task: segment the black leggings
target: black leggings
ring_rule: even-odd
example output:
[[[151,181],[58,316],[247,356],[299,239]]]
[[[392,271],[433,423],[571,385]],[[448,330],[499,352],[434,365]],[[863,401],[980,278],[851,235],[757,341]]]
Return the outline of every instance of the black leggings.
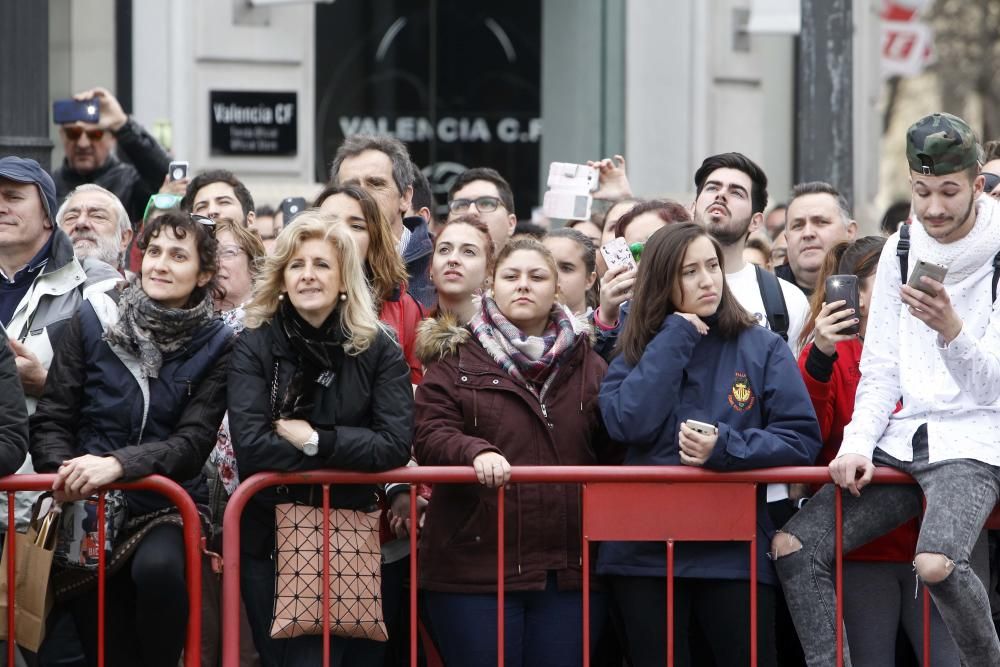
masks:
[[[179,526],[166,524],[154,527],[141,542],[130,560],[106,581],[105,664],[110,667],[142,665],[146,667],[176,667],[185,644],[188,610],[183,533]],[[97,665],[97,593],[96,589],[72,601],[72,611],[88,664]]]
[[[674,630],[675,666],[682,667],[706,663],[691,656],[691,637],[696,625],[704,637],[718,667],[742,666],[750,664],[749,637],[749,582],[745,580],[723,580],[674,578]],[[626,644],[635,667],[662,667],[666,662],[666,579],[662,577],[612,576],[608,578],[614,599],[621,612]],[[773,586],[758,584],[758,666],[769,667],[775,666],[774,614],[775,596]]]

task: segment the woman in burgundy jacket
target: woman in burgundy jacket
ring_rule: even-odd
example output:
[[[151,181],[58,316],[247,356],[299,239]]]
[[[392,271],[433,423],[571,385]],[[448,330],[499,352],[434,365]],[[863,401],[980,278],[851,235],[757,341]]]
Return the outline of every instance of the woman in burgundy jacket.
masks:
[[[493,297],[486,296],[467,327],[446,318],[421,331],[420,347],[439,351],[416,392],[415,454],[419,464],[474,466],[480,484],[436,484],[420,537],[420,577],[425,616],[447,665],[496,665],[497,487],[508,482],[511,465],[596,465],[603,432],[596,402],[606,364],[591,348],[588,333],[556,300],[558,272],[550,252],[536,240],[520,239],[510,242],[497,256],[493,277]],[[579,665],[582,661],[581,531],[579,485],[517,484],[508,487],[505,503],[505,655],[510,664]],[[603,605],[597,605],[591,618],[602,618]]]
[[[828,465],[837,455],[845,427],[852,418],[857,387],[861,377],[859,367],[867,321],[867,307],[885,238],[870,235],[852,243],[841,243],[830,251],[823,266],[811,301],[812,311],[801,340],[812,340],[802,350],[799,365],[821,428],[824,444],[816,465]],[[901,624],[916,655],[922,656],[922,596],[914,596],[914,577],[911,563],[916,549],[918,526],[915,519],[845,556],[844,621],[849,638],[852,663],[856,667],[895,665],[897,627]],[[931,631],[931,665],[957,665],[959,661],[956,647],[932,602]],[[857,275],[860,290],[859,313],[850,312],[843,301],[826,303],[825,278],[835,274]],[[859,323],[859,335],[846,335],[838,332],[855,322]]]

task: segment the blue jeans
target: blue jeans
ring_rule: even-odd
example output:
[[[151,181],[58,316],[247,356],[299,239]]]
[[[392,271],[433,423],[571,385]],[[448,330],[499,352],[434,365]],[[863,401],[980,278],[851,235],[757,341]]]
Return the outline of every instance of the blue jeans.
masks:
[[[545,591],[529,592],[507,592],[505,596],[505,664],[509,667],[525,667],[536,665],[543,667],[578,667],[583,662],[582,595],[580,591],[557,591],[554,574],[549,573]],[[429,592],[421,592],[423,616],[443,660],[450,667],[494,667],[497,663],[497,600],[495,594],[473,594]],[[603,593],[591,593],[590,635],[592,648],[600,635],[606,614],[606,606]]]
[[[323,650],[322,636],[304,636],[291,639],[274,639],[270,637],[270,627],[272,622],[275,588],[275,565],[273,560],[257,558],[246,553],[241,553],[241,589],[255,645],[264,667],[314,667],[322,664]],[[330,667],[381,667],[384,659],[385,644],[380,642],[330,636]]]
[[[917,545],[917,553],[942,554],[954,567],[942,581],[926,584],[966,667],[995,667],[1000,664],[1000,643],[993,625],[985,586],[969,565],[970,554],[1000,494],[1000,468],[973,460],[960,459],[928,463],[925,425],[913,437],[914,461],[902,462],[877,449],[874,463],[899,469],[913,476],[919,486],[874,484],[864,489],[859,498],[843,493],[843,553],[852,551],[920,514],[922,490],[926,505]],[[835,550],[834,487],[827,484],[782,530],[801,541],[802,549],[777,558],[775,565],[809,665],[832,666],[836,661],[835,587],[833,578]],[[845,641],[845,664],[852,665]]]

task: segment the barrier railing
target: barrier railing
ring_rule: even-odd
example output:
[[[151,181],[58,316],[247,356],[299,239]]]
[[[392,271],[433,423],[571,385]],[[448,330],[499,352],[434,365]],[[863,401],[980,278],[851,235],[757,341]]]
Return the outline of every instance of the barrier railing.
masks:
[[[671,575],[673,544],[679,540],[704,539],[749,541],[754,557],[756,484],[783,483],[821,484],[831,481],[826,467],[787,467],[728,473],[718,473],[690,467],[568,467],[513,467],[510,483],[577,483],[582,485],[583,519],[582,552],[584,560],[584,605],[588,605],[589,569],[588,541],[608,539],[660,540],[667,543],[668,571]],[[417,526],[416,483],[477,483],[473,469],[464,467],[410,467],[375,474],[328,470],[290,473],[259,473],[243,481],[229,501],[224,518],[223,551],[222,655],[224,667],[239,666],[240,590],[240,518],[250,498],[263,489],[284,485],[322,485],[324,511],[328,513],[330,484],[371,484],[410,482],[410,525]],[[645,517],[645,528],[621,520],[629,512],[595,513],[595,508],[607,509],[610,503],[623,501],[623,489],[632,486],[636,491],[625,494],[626,504],[635,503],[635,493],[662,493],[664,488],[676,487],[669,493],[674,500],[701,487],[700,491],[718,507],[720,490],[733,489],[725,494],[724,512],[710,518],[731,514],[743,518],[727,524],[730,534],[720,528],[711,530],[711,537],[704,537],[705,531],[691,529],[691,525],[710,525],[698,504],[685,504],[685,513],[656,513],[654,518]],[[418,559],[416,530],[410,533],[409,649],[411,665],[417,665],[417,581]],[[497,593],[498,611],[504,606],[504,487],[497,489]],[[843,603],[842,497],[839,488],[836,495],[836,614],[842,625]],[[879,467],[872,483],[914,484],[907,474]],[[929,665],[930,645],[929,626],[930,600],[924,587],[923,664]],[[497,665],[504,665],[504,613],[497,613]],[[751,647],[756,665],[756,597],[751,598]],[[668,658],[672,664],[672,624],[668,622]],[[589,615],[585,609],[582,620],[584,637],[589,637]],[[843,662],[842,632],[837,635],[838,661]],[[329,586],[324,586],[324,610],[329,608]],[[329,643],[324,641],[324,665],[329,665]],[[671,523],[671,515],[683,514],[684,524]],[[668,598],[672,598],[672,576],[667,576]],[[749,505],[741,511],[729,504],[736,501]],[[324,634],[329,635],[329,618],[324,618]],[[589,665],[589,652],[584,644],[585,665]]]
[[[100,491],[98,505],[98,545],[105,545],[105,491],[118,489],[131,491],[136,490],[157,492],[172,502],[178,509],[183,522],[188,598],[188,625],[184,653],[186,667],[199,667],[201,663],[201,567],[202,535],[200,518],[193,500],[181,486],[163,476],[154,475],[132,482],[122,482],[109,485]],[[56,478],[54,474],[26,474],[0,477],[0,493],[6,493],[8,504],[8,527],[16,526],[15,507],[15,492],[32,491],[50,491]],[[15,540],[8,537],[7,588],[7,665],[15,665],[15,619],[16,589],[15,585],[16,559]],[[98,548],[98,620],[97,665],[103,667],[105,660],[105,548]]]

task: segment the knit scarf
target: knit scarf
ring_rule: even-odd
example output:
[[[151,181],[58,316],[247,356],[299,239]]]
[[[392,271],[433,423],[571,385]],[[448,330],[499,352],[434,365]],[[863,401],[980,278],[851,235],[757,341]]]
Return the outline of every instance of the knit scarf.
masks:
[[[273,407],[279,418],[309,419],[314,405],[317,386],[327,387],[331,385],[340,369],[344,353],[345,336],[340,321],[340,311],[336,308],[318,328],[312,326],[302,318],[287,299],[283,302],[275,318],[275,324],[281,327],[296,356],[296,367],[283,395],[276,398],[276,403]]]
[[[146,377],[156,378],[162,366],[164,356],[180,350],[189,344],[197,330],[211,320],[214,315],[212,296],[207,292],[200,302],[189,308],[169,308],[150,298],[142,288],[140,276],[133,276],[122,293],[118,303],[119,319],[104,335],[105,340],[126,350],[138,358]]]
[[[572,348],[579,334],[575,329],[573,319],[561,304],[553,306],[548,324],[542,336],[527,336],[504,316],[493,299],[489,297],[483,297],[480,310],[475,314],[469,324],[477,340],[506,373],[523,383],[541,402],[555,377],[563,356]]]

